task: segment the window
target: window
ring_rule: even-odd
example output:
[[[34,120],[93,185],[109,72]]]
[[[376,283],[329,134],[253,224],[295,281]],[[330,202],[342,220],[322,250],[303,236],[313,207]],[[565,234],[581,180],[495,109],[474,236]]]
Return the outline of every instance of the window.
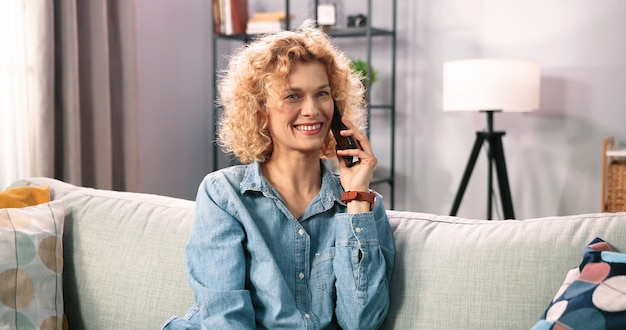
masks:
[[[0,5],[0,43],[2,50],[0,54],[0,191],[17,179],[32,176],[33,129],[32,116],[36,115],[43,96],[40,80],[44,78],[39,75],[40,69],[43,65],[42,54],[38,49],[41,45],[41,30],[43,26],[41,19],[42,6],[38,5],[39,1],[17,0],[1,0]]]

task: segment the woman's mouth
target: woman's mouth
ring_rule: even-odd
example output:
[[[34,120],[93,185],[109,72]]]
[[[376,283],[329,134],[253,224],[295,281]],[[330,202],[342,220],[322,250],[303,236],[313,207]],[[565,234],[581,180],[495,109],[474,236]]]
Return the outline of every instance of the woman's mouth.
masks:
[[[297,125],[294,127],[298,130],[303,131],[313,131],[318,130],[321,128],[322,124],[317,123],[319,124],[309,125]]]

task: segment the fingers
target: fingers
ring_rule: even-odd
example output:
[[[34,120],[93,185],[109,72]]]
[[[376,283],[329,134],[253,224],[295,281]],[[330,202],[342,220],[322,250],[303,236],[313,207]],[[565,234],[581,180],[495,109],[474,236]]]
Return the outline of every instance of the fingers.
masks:
[[[348,120],[344,117],[341,119],[348,129],[340,132],[341,136],[350,136],[356,141],[360,148],[358,149],[353,149],[337,150],[337,156],[355,156],[359,158],[362,163],[368,164],[368,167],[373,168],[377,165],[377,160],[374,154],[370,144],[369,140],[365,134],[357,128]]]
[[[368,153],[372,153],[371,145],[367,136],[352,123],[346,117],[342,116],[342,122],[349,128],[340,132],[341,136],[352,136],[359,144],[361,148]]]
[[[336,151],[338,156],[340,157],[344,157],[348,156],[352,157],[356,156],[360,161],[360,163],[367,164],[371,167],[375,167],[377,163],[377,158],[372,154],[360,149],[346,149],[342,150],[338,150]]]
[[[352,167],[348,167],[343,160],[339,161],[341,183],[345,190],[364,191],[368,190],[377,164],[377,160],[373,153],[369,140],[366,135],[357,128],[348,120],[342,116],[342,121],[348,129],[340,132],[341,136],[351,136],[361,148],[355,149],[336,150],[338,157],[353,156],[359,157],[359,162]]]

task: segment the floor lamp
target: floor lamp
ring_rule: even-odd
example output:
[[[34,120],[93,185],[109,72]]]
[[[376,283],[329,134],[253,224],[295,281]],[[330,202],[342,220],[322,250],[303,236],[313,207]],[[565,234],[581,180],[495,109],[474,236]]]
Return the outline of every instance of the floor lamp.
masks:
[[[533,61],[489,59],[453,60],[444,64],[443,79],[443,111],[478,111],[486,113],[487,119],[487,130],[476,132],[476,139],[460,185],[451,210],[450,215],[455,216],[458,210],[481,148],[486,143],[488,147],[488,178],[487,219],[492,219],[492,204],[493,170],[494,164],[496,170],[504,219],[515,219],[502,142],[503,131],[493,131],[493,117],[495,112],[524,112],[535,111],[539,109],[540,81],[540,64]]]

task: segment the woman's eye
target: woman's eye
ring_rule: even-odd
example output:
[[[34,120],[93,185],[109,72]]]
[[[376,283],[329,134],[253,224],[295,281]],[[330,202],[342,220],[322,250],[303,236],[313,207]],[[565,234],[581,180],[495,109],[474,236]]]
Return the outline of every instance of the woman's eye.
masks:
[[[322,96],[326,96],[330,95],[329,92],[325,91],[322,91],[317,95]]]
[[[297,99],[299,96],[296,94],[291,94],[289,95],[288,95],[284,98],[287,99]]]

